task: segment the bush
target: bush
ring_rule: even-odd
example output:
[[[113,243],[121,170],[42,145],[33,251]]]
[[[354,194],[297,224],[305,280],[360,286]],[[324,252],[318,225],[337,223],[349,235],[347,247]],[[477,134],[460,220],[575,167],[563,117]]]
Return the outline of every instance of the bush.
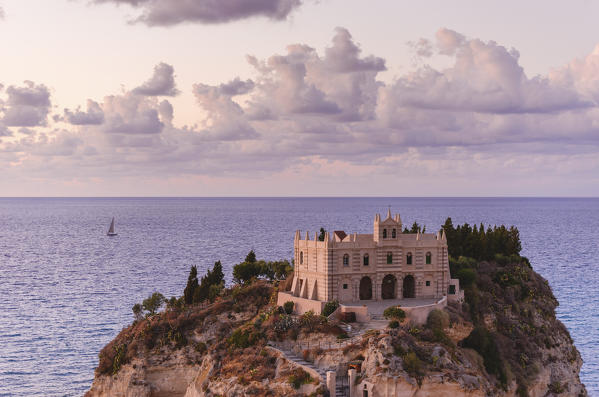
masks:
[[[467,268],[466,268],[459,270],[457,273],[457,278],[459,279],[461,288],[465,288],[468,287],[472,285],[476,279],[476,273],[473,269]]]
[[[449,326],[449,315],[447,312],[437,309],[433,309],[429,314],[427,318],[427,327],[434,331],[435,330],[442,330]]]
[[[302,315],[299,319],[300,326],[305,329],[309,332],[313,332],[321,325],[327,322],[327,318],[320,315],[316,315],[313,311],[310,310]]]
[[[389,322],[388,327],[392,329],[395,329],[399,327],[399,322],[397,320],[393,320]]]
[[[132,309],[135,319],[135,321],[138,321],[142,319],[143,317],[143,309],[141,304],[137,303],[133,305]]]
[[[285,312],[285,313],[289,315],[293,313],[294,307],[294,302],[290,301],[288,301],[284,303],[283,308]]]
[[[151,296],[142,301],[142,305],[143,309],[147,311],[149,315],[154,315],[162,306],[165,302],[165,297],[161,294],[155,291]]]
[[[116,347],[116,353],[113,362],[112,374],[115,375],[119,371],[121,367],[125,362],[127,347],[127,346],[123,344]]]
[[[233,271],[233,278],[234,282],[239,284],[246,283],[255,278],[259,278],[261,277],[269,279],[270,281],[277,280],[284,280],[292,273],[293,269],[288,260],[278,261],[271,261],[267,262],[262,260],[257,261],[254,252],[252,250],[246,257],[245,261],[234,266]]]
[[[395,320],[400,321],[406,318],[406,314],[402,309],[397,306],[393,306],[388,308],[384,310],[383,315],[386,319],[391,320]]]
[[[484,365],[488,373],[496,375],[501,384],[505,386],[507,382],[507,377],[504,362],[500,355],[495,338],[487,329],[481,326],[476,326],[468,337],[463,340],[462,343],[464,347],[471,348],[477,351],[483,358]]]
[[[323,309],[321,314],[325,317],[327,317],[333,313],[339,306],[339,302],[336,300],[332,301],[330,301],[325,304]]]
[[[405,371],[413,377],[417,379],[419,385],[421,384],[423,375],[424,375],[423,370],[423,363],[414,352],[410,352],[405,354],[403,358],[404,367]]]
[[[253,326],[242,326],[234,331],[228,339],[228,344],[236,348],[247,348],[256,344],[262,337],[261,333],[256,330]]]
[[[304,384],[310,384],[313,380],[307,372],[301,368],[296,368],[289,377],[288,380],[294,389],[298,389]]]

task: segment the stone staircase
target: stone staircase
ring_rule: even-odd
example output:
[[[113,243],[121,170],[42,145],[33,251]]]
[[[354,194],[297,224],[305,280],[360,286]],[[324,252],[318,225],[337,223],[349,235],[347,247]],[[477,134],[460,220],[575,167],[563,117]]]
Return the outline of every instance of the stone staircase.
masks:
[[[319,374],[320,379],[322,383],[326,385],[326,374],[327,370],[321,368],[314,365],[314,364],[304,360],[303,358],[299,356],[292,350],[275,347],[278,350],[289,360],[301,366],[306,367],[313,370]],[[331,393],[331,397],[349,397],[349,387],[347,378],[338,377],[336,380],[336,388],[334,396]]]
[[[315,371],[319,374],[321,382],[326,385],[326,370],[318,367],[314,365],[314,364],[304,360],[303,358],[299,356],[292,350],[286,349],[276,348],[284,354],[287,359],[296,363],[300,365],[311,369]]]

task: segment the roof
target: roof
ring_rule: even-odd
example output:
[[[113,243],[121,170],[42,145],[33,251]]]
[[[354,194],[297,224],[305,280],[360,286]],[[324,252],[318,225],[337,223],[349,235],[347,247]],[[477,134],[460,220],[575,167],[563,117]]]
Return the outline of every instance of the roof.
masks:
[[[334,235],[340,240],[338,241],[343,241],[343,239],[348,235],[343,231],[334,231]]]

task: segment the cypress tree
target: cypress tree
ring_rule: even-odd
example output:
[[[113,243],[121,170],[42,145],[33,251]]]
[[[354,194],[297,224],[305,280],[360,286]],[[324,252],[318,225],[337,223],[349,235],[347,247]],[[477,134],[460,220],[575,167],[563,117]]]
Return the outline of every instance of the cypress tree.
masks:
[[[190,304],[193,302],[193,298],[196,290],[198,289],[199,284],[198,286],[197,270],[196,266],[192,266],[188,278],[187,284],[184,290],[184,299],[186,304]]]
[[[250,263],[254,263],[257,261],[256,256],[254,250],[251,250],[247,255],[245,259],[245,262]]]

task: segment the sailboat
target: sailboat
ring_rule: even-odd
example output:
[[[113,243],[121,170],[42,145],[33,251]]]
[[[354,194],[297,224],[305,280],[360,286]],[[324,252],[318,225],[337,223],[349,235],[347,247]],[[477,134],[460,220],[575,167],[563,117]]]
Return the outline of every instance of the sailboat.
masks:
[[[115,224],[114,217],[113,217],[108,231],[107,234],[107,236],[115,236],[118,234],[115,231]]]

